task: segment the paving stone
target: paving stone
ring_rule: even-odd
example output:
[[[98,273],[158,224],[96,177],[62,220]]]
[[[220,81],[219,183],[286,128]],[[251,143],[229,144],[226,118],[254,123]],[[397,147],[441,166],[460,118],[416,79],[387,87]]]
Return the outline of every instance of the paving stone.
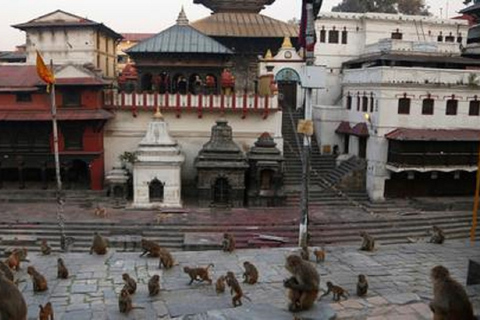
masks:
[[[360,310],[365,308],[365,306],[361,303],[357,301],[353,300],[345,300],[347,301],[342,301],[339,303],[347,309],[353,309]]]
[[[402,294],[398,294],[386,295],[385,297],[390,303],[395,304],[401,305],[420,301],[420,300],[419,296],[413,293],[400,293]]]
[[[74,283],[71,289],[71,293],[75,294],[84,293],[96,293],[98,289],[98,288],[97,284],[90,284]]]

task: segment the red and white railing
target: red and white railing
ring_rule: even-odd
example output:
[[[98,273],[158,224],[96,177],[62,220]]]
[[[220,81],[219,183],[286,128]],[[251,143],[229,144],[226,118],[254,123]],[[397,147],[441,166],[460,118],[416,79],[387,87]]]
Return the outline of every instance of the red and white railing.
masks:
[[[122,110],[130,110],[135,118],[140,111],[147,111],[154,112],[158,106],[163,111],[172,111],[176,113],[177,118],[180,118],[183,112],[196,112],[199,118],[202,118],[204,112],[218,112],[223,113],[228,111],[233,112],[238,112],[242,118],[246,118],[247,114],[260,114],[265,120],[270,112],[278,110],[278,95],[264,96],[253,94],[211,95],[195,95],[189,94],[183,95],[179,94],[138,93],[133,93],[117,92],[112,90],[104,92],[104,101],[105,107]]]

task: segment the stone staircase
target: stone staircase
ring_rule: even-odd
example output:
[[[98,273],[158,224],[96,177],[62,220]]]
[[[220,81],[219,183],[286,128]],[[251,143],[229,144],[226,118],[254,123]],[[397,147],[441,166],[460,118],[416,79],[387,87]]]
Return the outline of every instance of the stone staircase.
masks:
[[[361,168],[365,165],[363,160],[353,157],[344,161],[337,167],[335,155],[321,155],[316,138],[313,135],[311,145],[311,154],[310,163],[311,167],[309,189],[309,205],[318,206],[333,206],[359,202],[363,203],[368,201],[368,197],[365,190],[335,190],[334,186],[338,184],[343,178],[354,170]],[[293,111],[285,110],[282,121],[282,133],[284,140],[285,174],[285,181],[287,197],[287,206],[297,206],[300,200],[302,179],[302,170],[301,147],[303,144],[303,137],[295,132],[298,120],[304,118],[303,113],[298,110]]]
[[[44,190],[40,189],[0,189],[0,203],[51,203],[56,201],[56,191],[53,189]],[[88,204],[90,205],[98,202],[101,203],[107,201],[106,195],[106,191],[80,190],[67,190],[69,189],[63,191],[67,202],[73,204]]]

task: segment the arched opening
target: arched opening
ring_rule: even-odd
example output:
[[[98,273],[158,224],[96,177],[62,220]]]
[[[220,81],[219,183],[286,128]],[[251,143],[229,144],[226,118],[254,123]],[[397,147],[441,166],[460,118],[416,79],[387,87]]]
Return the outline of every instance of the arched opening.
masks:
[[[279,103],[282,108],[297,109],[297,87],[301,82],[300,76],[294,69],[288,68],[282,68],[275,76],[275,81],[278,85],[278,91]]]
[[[156,178],[150,182],[149,187],[149,196],[150,202],[163,202],[164,196],[164,184]]]
[[[216,205],[228,205],[230,202],[230,186],[227,178],[223,177],[220,177],[215,180],[215,182],[213,190],[213,203]]]
[[[274,173],[274,171],[272,170],[265,169],[260,172],[260,190],[272,190],[273,185],[272,185]]]
[[[153,78],[151,73],[147,73],[143,75],[141,79],[141,88],[142,92],[145,91],[151,91],[152,89],[153,82]]]
[[[191,74],[189,78],[189,92],[195,95],[202,93],[203,89],[203,82],[199,74]]]

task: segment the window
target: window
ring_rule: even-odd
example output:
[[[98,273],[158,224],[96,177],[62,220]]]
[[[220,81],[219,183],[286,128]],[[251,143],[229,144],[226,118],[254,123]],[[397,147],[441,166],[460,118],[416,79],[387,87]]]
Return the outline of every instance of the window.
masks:
[[[452,34],[451,32],[449,35],[445,37],[445,42],[455,42],[455,38]]]
[[[480,101],[475,100],[471,100],[469,106],[469,115],[472,116],[479,116],[480,114]]]
[[[410,105],[411,99],[409,98],[400,98],[398,104],[398,114],[409,114],[410,110]]]
[[[64,107],[80,107],[81,105],[81,96],[80,91],[70,89],[62,92],[63,104]]]
[[[391,34],[391,39],[402,40],[403,36],[403,34],[397,29],[396,31]]]
[[[325,43],[326,41],[326,31],[322,26],[322,29],[320,31],[320,43]]]
[[[443,36],[441,31],[437,38],[438,43],[439,42],[443,42]]]
[[[362,112],[367,112],[368,110],[368,98],[367,96],[363,96],[362,99]]]
[[[373,95],[370,99],[370,113],[373,113],[374,111],[374,107],[375,101],[373,97]]]
[[[32,98],[31,93],[27,93],[23,92],[21,93],[17,93],[16,96],[16,102],[31,102],[32,100]]]
[[[351,110],[352,108],[352,97],[349,95],[348,95],[346,100],[346,104],[347,110]]]
[[[447,99],[446,111],[446,115],[456,115],[457,113],[458,104],[458,100],[453,99],[449,99],[448,101]]]
[[[426,98],[428,99],[423,99],[422,106],[422,115],[433,115],[434,113],[434,100],[430,98]]]
[[[331,43],[339,43],[339,31],[334,29],[329,31],[329,37],[328,42]]]
[[[342,30],[341,39],[341,43],[343,44],[347,44],[348,33],[345,27],[343,31]]]
[[[357,97],[357,111],[360,111],[361,98],[359,94]]]
[[[69,124],[68,126],[65,126],[61,128],[62,133],[64,138],[64,142],[65,150],[82,150],[83,148],[83,129],[81,126],[73,124]]]

